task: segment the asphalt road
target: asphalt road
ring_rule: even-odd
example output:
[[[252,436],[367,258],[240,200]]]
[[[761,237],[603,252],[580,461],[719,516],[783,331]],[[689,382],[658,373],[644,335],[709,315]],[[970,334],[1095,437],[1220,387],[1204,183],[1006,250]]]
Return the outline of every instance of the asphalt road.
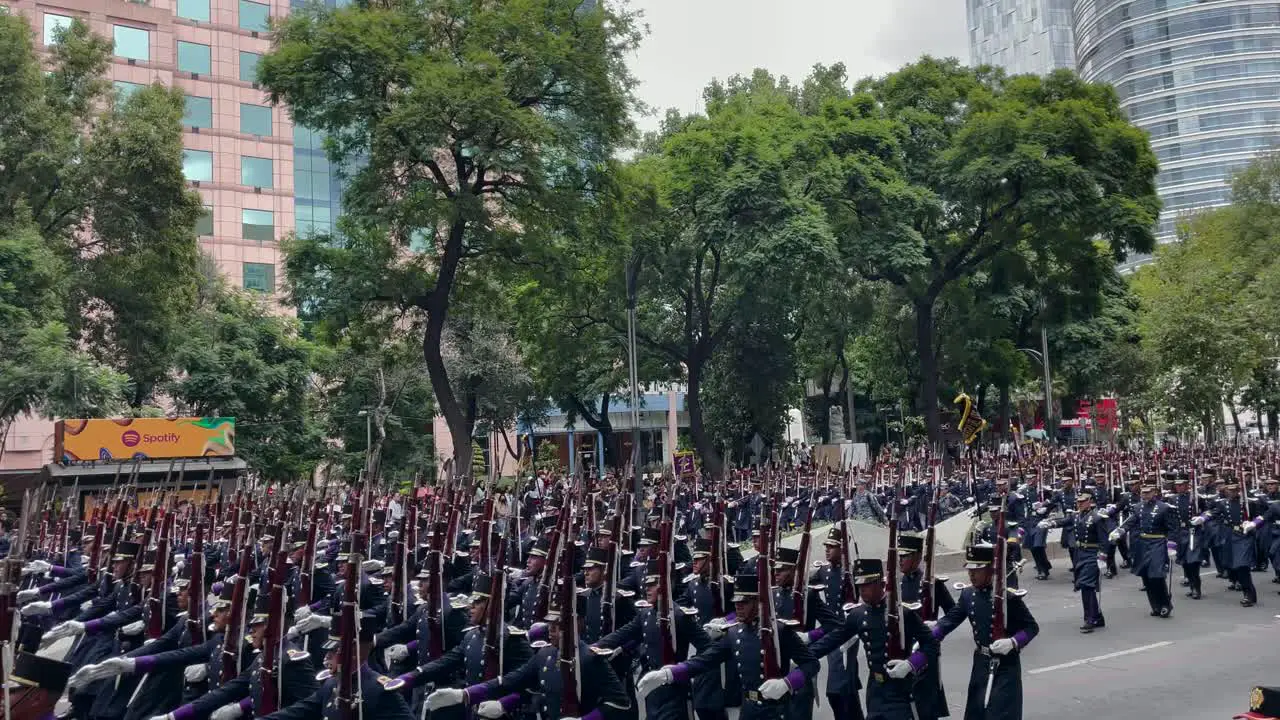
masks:
[[[1186,599],[1175,578],[1174,614],[1170,619],[1152,618],[1138,579],[1127,572],[1104,583],[1102,601],[1107,627],[1087,635],[1079,633],[1081,614],[1078,595],[1072,591],[1065,560],[1056,560],[1053,578],[1042,583],[1025,571],[1021,578],[1029,606],[1041,629],[1038,638],[1023,652],[1024,686],[1024,719],[1033,719],[1155,717],[1165,720],[1225,720],[1247,709],[1249,692],[1254,685],[1280,685],[1280,586],[1270,583],[1271,572],[1254,574],[1261,602],[1250,609],[1239,606],[1240,593],[1226,591],[1226,581],[1205,573],[1203,600]],[[952,717],[962,718],[972,653],[972,637],[966,626],[956,630],[943,644],[942,670]],[[825,701],[814,715],[821,720],[832,717]]]

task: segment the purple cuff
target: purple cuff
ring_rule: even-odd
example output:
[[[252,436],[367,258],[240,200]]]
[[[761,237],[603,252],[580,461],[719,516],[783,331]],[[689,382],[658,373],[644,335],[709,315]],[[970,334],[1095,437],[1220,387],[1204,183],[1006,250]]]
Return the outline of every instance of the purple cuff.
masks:
[[[546,640],[548,636],[548,625],[545,623],[534,623],[529,629],[527,635],[529,642]]]
[[[603,712],[598,708],[593,710],[581,718],[581,720],[603,720]]]
[[[1024,631],[1019,631],[1012,638],[1017,648],[1022,649],[1030,642],[1030,639]]]
[[[724,618],[728,623],[736,622],[736,611],[727,614]]]
[[[466,704],[470,706],[474,706],[487,699],[488,689],[485,684],[476,684],[466,688],[464,692],[466,699]]]
[[[242,713],[251,713],[253,706],[253,701],[252,697],[246,697],[238,703]]]
[[[499,702],[507,714],[514,713],[521,703],[521,697],[519,693],[513,693],[500,698]]]
[[[84,634],[88,635],[91,634],[95,634],[101,630],[103,622],[100,618],[96,620],[91,620],[85,623],[84,630]]]
[[[418,644],[418,640],[414,640],[406,644],[406,650],[412,654],[417,651]]]
[[[156,661],[155,656],[143,656],[135,658],[135,674],[144,674],[152,672],[156,665]]]
[[[931,631],[933,638],[940,641],[945,639],[945,634],[942,629],[940,625],[935,625]]]
[[[51,612],[55,614],[59,612],[66,606],[66,602],[65,598],[53,601],[51,605]]]
[[[1167,550],[1175,550],[1176,552],[1177,546],[1177,541],[1167,541],[1166,546]]]
[[[807,637],[811,643],[821,639],[825,634],[825,630],[819,627],[812,630],[807,633]]]
[[[50,570],[52,576],[57,578],[66,577],[72,574],[74,572],[63,566],[52,566]]]
[[[319,611],[325,603],[324,599],[311,603],[307,607],[313,611]]]
[[[41,595],[44,595],[54,591],[55,589],[55,583],[50,582],[44,585],[39,586],[36,588]]]
[[[396,680],[403,682],[407,686],[406,689],[412,688],[416,681],[419,674],[419,670],[415,668],[415,669],[397,676]]]
[[[785,680],[793,692],[797,691],[805,685],[806,681],[806,677],[802,670],[797,668],[786,675]]]
[[[1254,526],[1261,526],[1263,523],[1263,518],[1262,516],[1258,516],[1253,519]]]
[[[927,666],[927,658],[922,651],[916,651],[911,654],[907,660],[907,661],[912,667],[914,672],[918,674]]]
[[[224,582],[215,582],[210,589],[210,592],[215,595],[219,595],[224,587]]]
[[[192,704],[184,704],[171,712],[173,720],[194,720],[196,713]]]
[[[689,682],[690,677],[688,663],[680,663],[670,666],[670,670],[673,684],[685,684]]]

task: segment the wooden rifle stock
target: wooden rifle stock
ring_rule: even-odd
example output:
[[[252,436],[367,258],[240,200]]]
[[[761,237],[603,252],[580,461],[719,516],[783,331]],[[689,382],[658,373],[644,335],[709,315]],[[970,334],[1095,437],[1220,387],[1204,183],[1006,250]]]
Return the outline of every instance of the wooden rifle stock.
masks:
[[[503,632],[505,609],[506,576],[505,567],[508,542],[501,542],[497,550],[497,562],[491,574],[488,604],[486,610],[487,620],[484,653],[484,681],[492,680],[501,676],[504,657],[504,641]]]
[[[759,621],[759,635],[761,643],[763,676],[765,680],[778,678],[782,676],[780,645],[776,624],[777,620],[774,602],[772,575],[769,549],[777,526],[777,513],[775,508],[772,514],[772,522],[762,529],[762,546],[764,550],[758,554],[756,559],[758,583]]]
[[[679,661],[676,655],[676,629],[673,615],[674,607],[671,585],[671,574],[674,537],[672,523],[668,518],[661,521],[659,548],[657,559],[658,571],[658,590],[655,608],[658,622],[663,666],[670,665]]]
[[[261,688],[261,696],[254,711],[257,716],[267,715],[276,712],[280,709],[282,690],[281,686],[282,676],[280,667],[284,650],[284,635],[283,621],[286,611],[284,576],[286,570],[287,550],[278,548],[269,574],[274,576],[271,581],[269,600],[269,615],[264,637],[259,672]]]
[[[558,664],[561,677],[561,692],[560,713],[562,717],[578,717],[582,715],[578,642],[577,599],[574,575],[574,560],[575,545],[570,538],[562,536],[559,563],[559,583],[558,587],[560,612],[558,654]],[[564,524],[566,532],[572,527],[572,509],[565,513],[566,520]]]
[[[813,504],[811,495],[802,536],[799,545],[799,553],[793,574],[791,591],[793,607],[793,619],[800,623],[801,628],[805,627],[806,619],[806,606],[807,580],[805,568],[810,546],[813,515]]]
[[[365,550],[366,536],[358,531],[351,534],[351,547],[346,570],[339,624],[338,673],[336,704],[339,720],[359,720],[359,657],[358,648],[359,616],[358,603],[362,556]]]
[[[244,639],[244,621],[246,606],[248,582],[247,574],[250,568],[251,548],[243,548],[240,554],[240,562],[237,575],[234,581],[230,615],[224,634],[220,668],[220,684],[225,684],[235,678],[240,672],[240,655]]]
[[[206,604],[204,581],[206,560],[204,546],[205,525],[199,522],[196,527],[192,552],[188,560],[190,575],[188,590],[188,614],[186,622],[191,644],[202,645],[206,638],[205,612]]]
[[[906,658],[906,649],[904,643],[904,614],[900,599],[900,588],[898,576],[899,534],[899,510],[900,504],[897,489],[893,494],[889,518],[889,538],[885,570],[886,586],[886,607],[887,655],[890,660]]]
[[[175,516],[169,513],[162,522],[160,536],[156,543],[155,565],[152,571],[150,593],[148,600],[148,616],[146,630],[146,636],[150,639],[158,639],[164,634],[165,610],[168,593],[168,575],[170,567],[169,552]]]

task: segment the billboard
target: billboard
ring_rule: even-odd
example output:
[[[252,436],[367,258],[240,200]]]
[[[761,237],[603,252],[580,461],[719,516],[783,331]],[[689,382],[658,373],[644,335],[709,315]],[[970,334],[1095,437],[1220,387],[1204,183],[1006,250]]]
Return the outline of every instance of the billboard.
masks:
[[[66,419],[58,421],[55,427],[55,460],[62,464],[93,461],[218,457],[234,457],[235,419],[227,417],[173,418]]]

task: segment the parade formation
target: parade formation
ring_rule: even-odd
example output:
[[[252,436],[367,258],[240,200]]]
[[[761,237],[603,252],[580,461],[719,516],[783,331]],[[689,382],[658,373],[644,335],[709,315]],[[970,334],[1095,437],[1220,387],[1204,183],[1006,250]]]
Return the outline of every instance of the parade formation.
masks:
[[[884,454],[869,471],[792,465],[733,470],[720,481],[698,472],[646,481],[637,506],[633,478],[626,472],[601,477],[538,475],[516,483],[511,511],[500,515],[497,479],[444,478],[427,493],[394,494],[370,482],[340,490],[257,492],[252,486],[208,494],[209,502],[179,501],[178,487],[160,488],[144,506],[127,478],[100,495],[72,498],[48,487],[26,497],[10,550],[0,602],[8,719],[187,720],[251,718],[373,720],[435,717],[624,718],[723,720],[727,717],[809,719],[821,704],[838,719],[920,720],[950,716],[948,693],[963,703],[965,720],[1022,718],[1023,676],[1020,654],[1040,633],[1023,573],[1025,546],[1040,581],[1055,569],[1044,547],[1061,541],[1080,600],[1083,633],[1144,619],[1104,614],[1099,591],[1121,566],[1141,579],[1154,618],[1173,617],[1176,574],[1192,601],[1204,597],[1200,568],[1211,565],[1247,608],[1259,601],[1252,573],[1270,568],[1280,584],[1280,495],[1275,456],[1263,450],[1191,450],[1120,454],[1091,447],[1012,459]],[[963,497],[959,515],[972,518],[963,553],[964,583],[939,575],[936,534],[946,497]],[[883,516],[888,550],[882,557],[860,553],[854,517],[860,492],[873,521]],[[968,687],[944,689],[940,671],[943,654],[972,654]],[[967,624],[973,643],[946,638]]]

